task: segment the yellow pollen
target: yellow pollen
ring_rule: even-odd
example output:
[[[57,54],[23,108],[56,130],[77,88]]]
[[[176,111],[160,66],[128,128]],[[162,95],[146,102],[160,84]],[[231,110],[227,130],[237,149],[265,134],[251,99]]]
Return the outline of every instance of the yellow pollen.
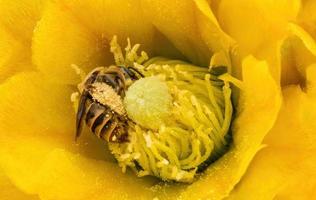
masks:
[[[97,82],[92,84],[92,97],[101,104],[109,106],[112,110],[121,115],[126,115],[126,112],[121,98],[113,89],[113,88],[105,83],[101,83]]]

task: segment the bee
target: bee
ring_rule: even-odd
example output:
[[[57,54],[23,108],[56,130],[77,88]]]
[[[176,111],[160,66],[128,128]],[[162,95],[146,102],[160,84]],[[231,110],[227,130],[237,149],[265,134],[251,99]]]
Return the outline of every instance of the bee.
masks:
[[[123,99],[125,95],[125,92],[132,83],[140,78],[145,77],[138,70],[132,67],[116,66],[112,66],[108,67],[99,67],[91,71],[81,85],[79,85],[80,97],[76,118],[76,132],[75,139],[77,140],[81,133],[84,122],[97,137],[108,142],[115,142],[122,143],[128,141],[127,125],[128,119],[126,111],[123,104]]]

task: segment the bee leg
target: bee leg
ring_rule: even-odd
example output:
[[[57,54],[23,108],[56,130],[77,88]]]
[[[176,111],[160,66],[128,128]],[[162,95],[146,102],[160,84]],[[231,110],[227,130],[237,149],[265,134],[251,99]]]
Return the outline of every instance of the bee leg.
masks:
[[[96,68],[98,69],[93,70],[88,77],[84,82],[84,85],[87,86],[95,82],[95,81],[100,73],[102,69],[103,68]]]
[[[130,78],[133,80],[133,79],[137,79],[137,78],[134,72],[123,66],[120,66],[121,69],[124,70],[124,71],[129,77]]]
[[[142,78],[144,78],[144,76],[140,71],[133,67],[128,67],[128,70],[132,71],[131,72],[135,72]],[[137,78],[135,79],[138,79],[135,75],[133,75]],[[134,74],[135,74],[136,73],[134,73]]]
[[[77,112],[76,119],[76,131],[75,140],[77,140],[81,133],[82,129],[82,124],[84,115],[86,110],[86,106],[85,105],[87,100],[89,96],[89,95],[88,91],[84,90],[80,98],[80,99]]]
[[[117,78],[115,80],[117,83],[116,92],[121,96],[125,96],[126,85],[124,83],[121,79]]]

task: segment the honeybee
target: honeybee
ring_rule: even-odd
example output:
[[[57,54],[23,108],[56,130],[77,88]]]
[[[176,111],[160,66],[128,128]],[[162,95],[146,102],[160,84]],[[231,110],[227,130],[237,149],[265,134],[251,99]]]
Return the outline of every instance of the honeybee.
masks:
[[[118,142],[120,143],[128,141],[127,126],[128,118],[123,103],[123,99],[125,95],[125,92],[130,85],[136,80],[145,76],[136,69],[132,67],[116,66],[111,66],[109,67],[99,67],[91,71],[83,82],[79,87],[80,93],[80,98],[76,118],[76,131],[75,140],[79,137],[81,133],[83,125],[83,121],[97,137],[108,142]]]

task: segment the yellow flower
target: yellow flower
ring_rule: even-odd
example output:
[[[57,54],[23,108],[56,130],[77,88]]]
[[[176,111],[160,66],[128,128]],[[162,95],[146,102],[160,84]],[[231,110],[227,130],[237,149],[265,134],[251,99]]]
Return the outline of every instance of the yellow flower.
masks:
[[[18,0],[4,1],[0,2],[0,171],[0,199],[226,199],[315,199],[316,175],[316,145],[316,81],[316,16],[314,12],[316,5],[314,0],[265,1],[261,0],[173,0],[94,0]],[[185,60],[200,66],[217,65],[229,66],[233,75],[242,81],[234,80],[241,90],[234,93],[236,116],[232,123],[233,142],[227,153],[210,165],[193,184],[164,184],[152,178],[138,178],[132,173],[123,174],[108,151],[106,145],[91,134],[84,134],[78,143],[74,142],[75,113],[69,97],[80,80],[71,66],[78,65],[86,72],[98,66],[105,66],[115,63],[108,48],[113,35],[118,35],[121,44],[128,36],[133,42],[142,44],[142,48],[151,56],[163,56]]]

